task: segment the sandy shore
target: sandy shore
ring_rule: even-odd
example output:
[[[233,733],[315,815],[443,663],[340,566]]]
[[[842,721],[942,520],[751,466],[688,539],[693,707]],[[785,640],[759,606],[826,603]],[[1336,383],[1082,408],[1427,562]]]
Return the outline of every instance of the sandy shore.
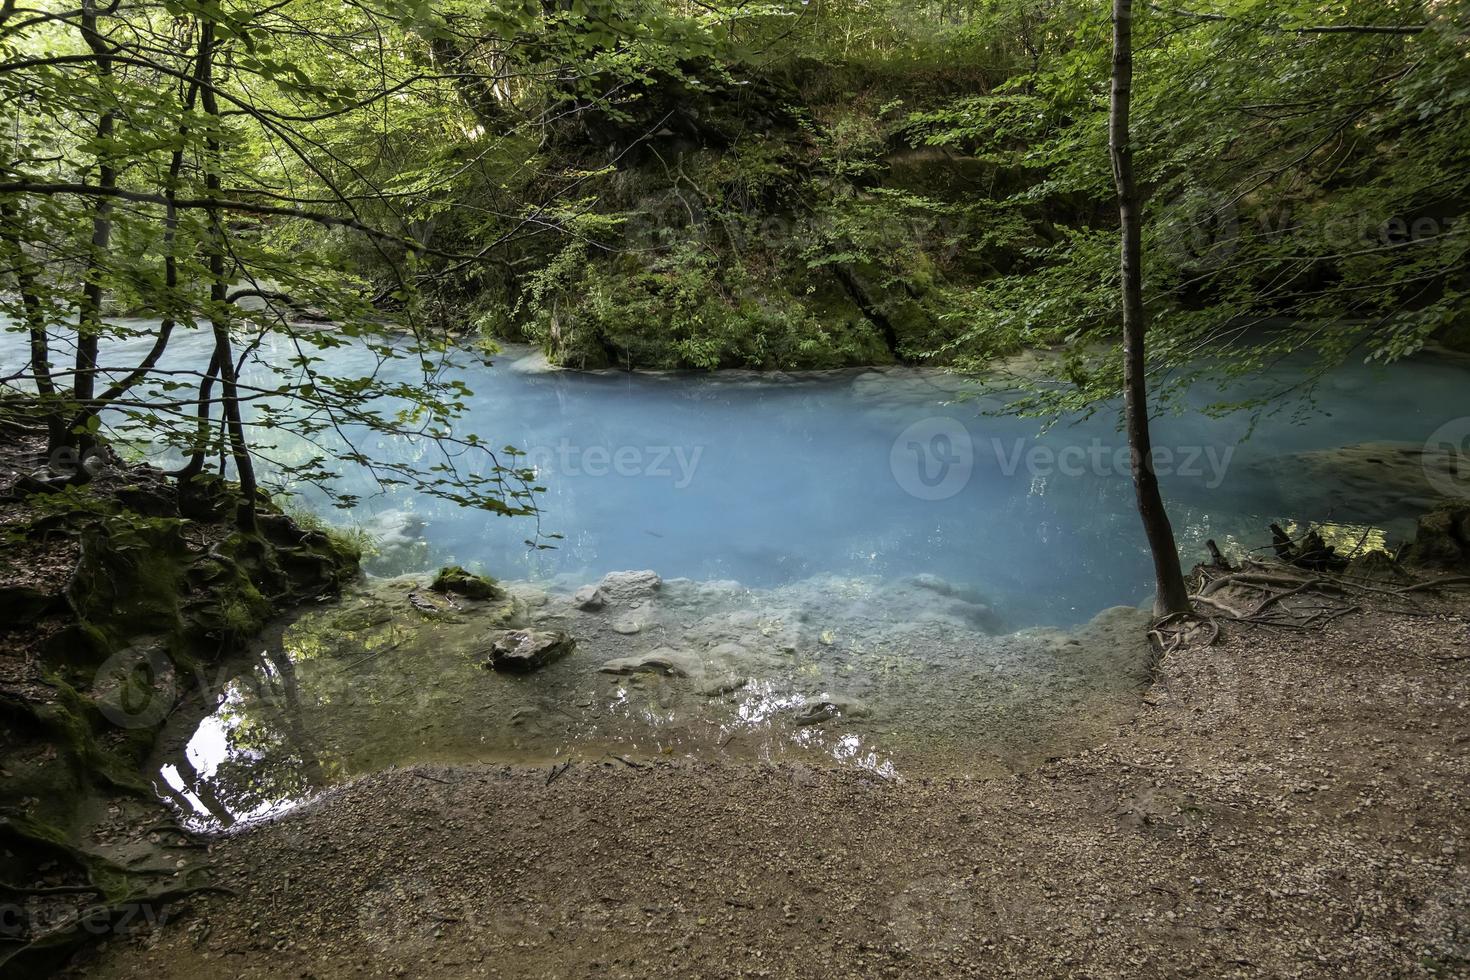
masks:
[[[858,771],[680,761],[581,763],[559,772],[521,768],[413,768],[368,777],[276,821],[211,843],[216,880],[239,894],[194,896],[164,925],[114,939],[74,964],[72,974],[103,977],[646,976],[1395,976],[1470,975],[1470,618],[1448,606],[1418,617],[1375,611],[1341,620],[1321,635],[1249,631],[1165,659],[1133,718],[1094,746],[1010,777],[972,775],[961,757],[892,779]]]

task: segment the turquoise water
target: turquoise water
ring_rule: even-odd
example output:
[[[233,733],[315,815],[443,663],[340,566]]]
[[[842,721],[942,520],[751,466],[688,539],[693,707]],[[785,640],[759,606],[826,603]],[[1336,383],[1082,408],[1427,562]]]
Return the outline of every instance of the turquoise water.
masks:
[[[594,375],[543,371],[527,350],[509,350],[487,365],[476,355],[457,355],[449,370],[474,392],[458,431],[526,450],[543,486],[539,519],[500,517],[424,497],[402,487],[382,491],[361,469],[343,467],[337,486],[363,498],[352,510],[338,511],[312,487],[291,487],[302,506],[367,530],[381,542],[370,570],[391,575],[457,562],[504,578],[537,580],[568,587],[619,569],[650,568],[669,578],[729,579],[763,589],[828,574],[896,579],[928,573],[987,598],[1009,627],[1075,624],[1110,604],[1136,604],[1148,596],[1150,575],[1113,411],[1041,432],[1037,421],[990,417],[999,400],[966,400],[961,380],[935,373],[851,371],[803,377]],[[1397,490],[1325,513],[1320,478],[1306,478],[1284,455],[1372,441],[1422,442],[1445,422],[1466,413],[1467,370],[1457,363],[1424,358],[1387,369],[1351,366],[1329,377],[1311,414],[1268,417],[1251,434],[1249,418],[1165,417],[1156,423],[1156,442],[1174,455],[1160,468],[1186,565],[1200,559],[1208,536],[1241,547],[1263,545],[1270,520],[1304,518],[1337,520],[1355,541],[1365,521],[1402,535],[1427,494]],[[412,460],[427,469],[440,458],[421,442],[357,432],[359,448],[378,458]],[[244,375],[259,384],[295,353],[279,338],[256,351]],[[379,368],[369,351],[350,346],[330,352],[330,371],[339,375]],[[206,362],[209,339],[195,332],[179,338],[169,360],[196,365]],[[115,344],[104,353],[104,364],[128,365],[147,344],[140,338]],[[272,430],[273,457],[304,459],[309,449]],[[16,370],[21,338],[6,334],[0,368]],[[416,363],[389,362],[379,376],[413,382]],[[1199,390],[1189,400],[1201,406],[1219,393]],[[532,550],[527,538],[555,547]]]

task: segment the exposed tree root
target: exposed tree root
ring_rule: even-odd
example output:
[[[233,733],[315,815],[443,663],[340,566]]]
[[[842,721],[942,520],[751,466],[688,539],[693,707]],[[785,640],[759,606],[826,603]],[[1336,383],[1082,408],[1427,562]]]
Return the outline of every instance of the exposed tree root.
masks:
[[[76,947],[105,934],[124,932],[135,924],[160,922],[162,910],[169,905],[196,894],[214,893],[238,896],[237,892],[223,886],[205,884],[138,891],[126,894],[117,899],[84,907],[55,927],[7,951],[0,952],[0,971],[9,966],[24,964],[31,968],[40,968],[56,962]]]
[[[1196,587],[1190,596],[1196,612],[1167,617],[1155,624],[1149,635],[1161,656],[1192,644],[1200,637],[1207,637],[1205,645],[1213,644],[1223,623],[1300,632],[1316,631],[1345,616],[1363,610],[1358,601],[1370,597],[1379,602],[1397,602],[1390,610],[1416,616],[1424,611],[1413,602],[1416,594],[1470,584],[1470,576],[1458,575],[1395,587],[1320,569],[1308,569],[1289,564],[1271,564],[1248,558],[1238,569],[1229,565],[1216,549],[1211,549],[1212,562],[1195,568]],[[1213,631],[1201,628],[1204,623],[1212,624]]]

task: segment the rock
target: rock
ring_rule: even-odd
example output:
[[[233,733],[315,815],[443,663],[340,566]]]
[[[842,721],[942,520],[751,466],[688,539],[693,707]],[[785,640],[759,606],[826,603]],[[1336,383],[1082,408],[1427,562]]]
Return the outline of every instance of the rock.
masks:
[[[366,630],[390,622],[393,618],[392,608],[386,604],[372,603],[364,603],[353,607],[345,609],[336,616],[332,622],[333,628],[345,632],[354,632]]]
[[[474,574],[459,566],[449,566],[440,570],[429,588],[433,591],[443,594],[453,594],[476,600],[487,600],[501,597],[503,593],[494,579]]]
[[[541,609],[548,606],[550,595],[541,587],[525,583],[516,583],[508,586],[502,586],[518,604],[528,609]]]
[[[723,642],[712,647],[709,651],[708,656],[712,660],[727,664],[732,663],[739,663],[749,661],[752,655],[750,650],[742,644],[731,642]]]
[[[170,517],[179,515],[178,493],[176,489],[159,483],[141,481],[134,484],[119,487],[114,491],[119,500],[129,509],[148,516],[161,517]],[[89,462],[97,457],[89,457]]]
[[[539,350],[533,350],[519,356],[514,356],[509,360],[504,362],[510,371],[519,374],[531,375],[550,374],[560,372],[564,369],[550,362],[545,353]]]
[[[655,572],[645,570],[612,572],[605,575],[598,587],[604,597],[605,601],[614,604],[625,604],[651,598],[662,587],[662,580]]]
[[[1470,501],[1445,501],[1437,508],[1419,519],[1415,538],[1405,551],[1403,560],[1416,564],[1442,568],[1470,570]]]
[[[31,494],[54,493],[64,489],[74,481],[72,475],[58,472],[48,467],[42,467],[20,477],[14,485],[14,491],[19,494]]]
[[[375,555],[368,563],[368,570],[387,575],[397,575],[410,568],[421,568],[427,564],[428,546],[423,534],[429,523],[417,514],[402,510],[389,510],[380,513],[364,522],[362,529],[373,540]]]
[[[1325,450],[1278,456],[1248,464],[1252,475],[1273,479],[1288,511],[1332,513],[1334,520],[1393,527],[1395,521],[1405,522],[1425,510],[1421,503],[1438,499],[1447,488],[1464,487],[1465,455],[1449,447],[1402,442],[1366,442]]]
[[[625,615],[615,620],[612,624],[612,629],[616,632],[623,635],[635,635],[641,632],[645,625],[645,621],[637,616]]]
[[[27,625],[51,612],[65,609],[65,597],[61,592],[51,593],[22,584],[0,587],[0,619],[10,630]]]
[[[446,596],[425,591],[410,591],[407,598],[411,607],[420,614],[432,620],[441,621],[451,621],[457,618],[459,608]]]
[[[705,697],[714,698],[735,692],[745,687],[749,682],[749,678],[738,675],[730,674],[706,681],[699,689],[698,693]]]
[[[793,719],[797,725],[812,725],[836,718],[856,718],[867,717],[871,712],[861,701],[841,695],[830,695],[817,698],[809,698],[797,709]]]
[[[484,665],[488,668],[510,672],[528,672],[544,666],[572,652],[576,642],[567,634],[561,631],[509,630],[495,635],[488,652],[488,659]]]
[[[599,587],[594,585],[589,585],[578,589],[573,596],[573,604],[582,611],[592,612],[600,610],[605,606],[607,601],[606,597]]]
[[[917,586],[948,596],[955,594],[955,589],[953,585],[939,576],[929,573],[922,573],[912,577],[911,581]]]
[[[618,675],[629,675],[639,673],[658,673],[666,676],[687,677],[703,674],[703,662],[691,652],[661,647],[648,653],[636,656],[611,660],[598,669],[603,673]]]

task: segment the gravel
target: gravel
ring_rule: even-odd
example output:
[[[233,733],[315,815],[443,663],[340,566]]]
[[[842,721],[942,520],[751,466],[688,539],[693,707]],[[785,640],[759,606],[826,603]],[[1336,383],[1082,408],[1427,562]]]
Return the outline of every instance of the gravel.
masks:
[[[596,977],[1303,976],[1470,976],[1470,876],[1466,837],[1470,798],[1470,622],[1458,609],[1430,604],[1416,617],[1371,608],[1317,634],[1235,631],[1215,646],[1167,656],[1128,720],[1069,755],[1001,776],[963,756],[940,756],[893,779],[857,769],[637,759],[574,763],[570,768],[420,767],[377,773],[274,821],[213,841],[214,879],[239,895],[196,895],[161,925],[114,939],[74,964],[71,974],[104,977]]]

